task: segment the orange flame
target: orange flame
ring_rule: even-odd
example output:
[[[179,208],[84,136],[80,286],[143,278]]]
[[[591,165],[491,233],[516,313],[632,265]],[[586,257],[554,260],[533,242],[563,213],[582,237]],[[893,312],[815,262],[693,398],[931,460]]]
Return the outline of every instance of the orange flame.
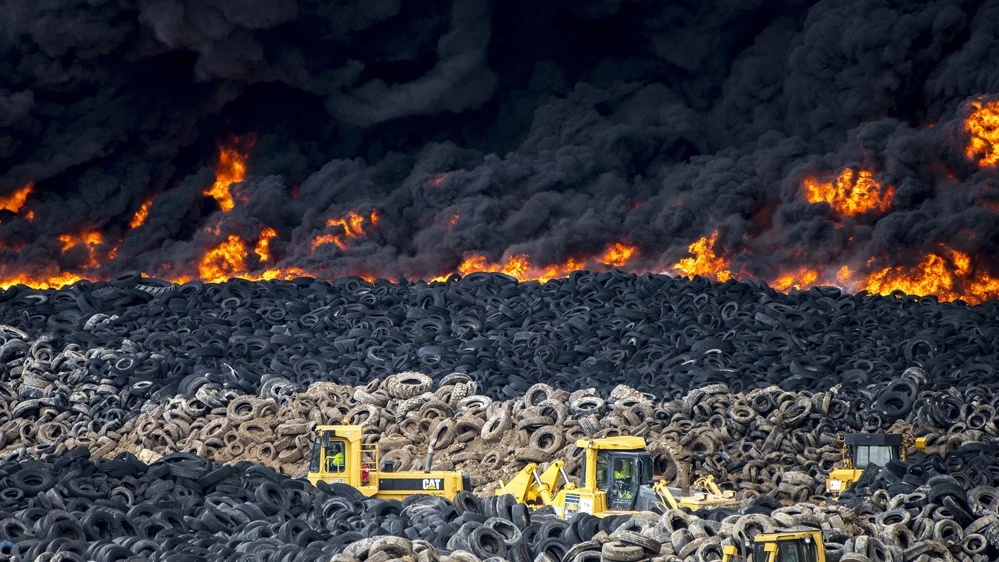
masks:
[[[964,123],[964,127],[970,136],[966,152],[967,158],[977,162],[980,167],[995,167],[999,162],[999,100],[987,100],[981,98],[967,104],[965,109],[971,109]]]
[[[88,254],[88,262],[84,267],[88,269],[98,268],[100,265],[94,251],[97,247],[103,244],[103,237],[99,232],[93,231],[84,231],[76,236],[68,234],[59,235],[57,239],[63,246],[61,251],[65,252],[81,244],[87,247]]]
[[[782,275],[770,285],[773,289],[784,292],[788,291],[792,289],[797,290],[806,289],[812,286],[819,279],[819,271],[806,267],[801,267],[795,271],[786,273]]]
[[[129,228],[134,229],[142,225],[148,217],[149,211],[153,200],[150,198],[143,203],[130,221]]]
[[[597,260],[602,263],[614,267],[622,267],[631,261],[632,257],[636,250],[636,246],[629,243],[619,242],[608,247],[604,254]]]
[[[506,274],[516,278],[521,281],[536,280],[543,283],[553,279],[567,277],[571,272],[585,268],[588,260],[576,258],[569,258],[562,263],[540,266],[532,264],[528,256],[524,254],[510,256],[502,263],[491,262],[485,256],[476,254],[469,257],[462,262],[458,269],[458,273],[463,276],[477,272],[497,272]],[[634,245],[624,242],[619,242],[608,246],[600,256],[593,258],[593,262],[612,267],[619,267],[629,262],[632,258],[637,249]],[[431,281],[446,281],[449,275],[434,277]]]
[[[247,254],[243,240],[238,235],[229,235],[226,240],[206,253],[199,264],[199,278],[204,281],[218,283],[223,282],[246,271],[245,259]]]
[[[254,251],[259,257],[261,262],[267,262],[269,259],[269,243],[271,239],[277,236],[276,232],[273,228],[267,227],[261,233]]]
[[[9,195],[4,197],[0,196],[0,210],[8,210],[14,213],[19,213],[21,209],[26,202],[33,189],[33,184],[30,183],[22,188],[15,191]]]
[[[810,203],[828,203],[836,213],[845,216],[854,216],[874,211],[885,212],[890,208],[895,188],[891,186],[886,187],[882,196],[882,187],[874,178],[872,172],[865,170],[855,173],[853,169],[847,168],[841,172],[834,182],[820,182],[814,178],[806,178],[803,182],[806,200]]]
[[[28,222],[32,222],[34,220],[35,214],[33,210],[29,210],[26,214],[25,217]]]
[[[678,263],[674,265],[672,269],[681,271],[684,276],[691,277],[697,275],[716,279],[720,282],[725,282],[733,276],[729,268],[731,264],[730,260],[717,256],[714,251],[718,234],[716,230],[710,237],[703,237],[688,246],[688,251],[693,257],[681,259]]]
[[[962,299],[971,304],[978,304],[985,300],[999,297],[999,278],[994,277],[983,271],[973,271],[970,257],[965,253],[944,248],[944,252],[927,254],[916,267],[896,266],[886,267],[867,276],[858,287],[872,293],[886,295],[896,290],[900,290],[911,295],[935,295],[942,301]]]
[[[215,198],[223,212],[229,212],[235,205],[234,199],[230,189],[230,185],[246,180],[246,158],[255,141],[255,136],[251,133],[241,137],[237,137],[231,146],[220,145],[219,163],[216,172],[216,182],[203,194]]]
[[[429,184],[436,186],[440,185],[450,174],[450,172],[446,173],[440,174],[428,180]]]
[[[362,227],[365,220],[365,217],[350,210],[344,218],[334,219],[329,219],[326,224],[326,228],[333,227],[339,227],[343,230],[343,234],[324,234],[317,237],[312,240],[311,245],[312,251],[322,245],[333,243],[342,250],[347,249],[347,240],[356,238],[367,235]],[[380,218],[376,210],[372,210],[367,220],[373,226],[378,224]]]
[[[19,274],[9,277],[4,277],[0,278],[0,288],[5,289],[17,285],[25,285],[37,289],[57,289],[80,281],[81,277],[69,272],[62,272],[57,274],[47,276],[43,278],[39,278],[33,277],[27,274]]]

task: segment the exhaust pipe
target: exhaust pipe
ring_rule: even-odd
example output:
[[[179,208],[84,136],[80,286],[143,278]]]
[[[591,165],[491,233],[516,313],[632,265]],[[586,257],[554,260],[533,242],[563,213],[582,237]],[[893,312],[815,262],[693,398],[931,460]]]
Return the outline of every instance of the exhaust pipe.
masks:
[[[435,442],[431,442],[428,449],[424,464],[424,473],[430,473],[432,465]]]

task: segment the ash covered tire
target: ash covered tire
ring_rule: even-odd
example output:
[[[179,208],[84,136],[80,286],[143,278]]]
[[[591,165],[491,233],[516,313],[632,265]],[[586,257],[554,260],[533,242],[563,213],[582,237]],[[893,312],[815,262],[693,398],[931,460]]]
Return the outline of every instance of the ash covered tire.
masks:
[[[429,391],[434,381],[428,376],[418,372],[406,372],[389,377],[386,381],[385,387],[394,398],[405,399],[416,397]]]
[[[635,545],[618,541],[611,541],[603,544],[601,548],[601,558],[607,560],[615,562],[636,562],[646,557],[646,551],[640,546]]]
[[[542,427],[534,431],[531,436],[529,446],[550,455],[555,455],[563,446],[565,442],[563,431],[557,427],[552,425]]]

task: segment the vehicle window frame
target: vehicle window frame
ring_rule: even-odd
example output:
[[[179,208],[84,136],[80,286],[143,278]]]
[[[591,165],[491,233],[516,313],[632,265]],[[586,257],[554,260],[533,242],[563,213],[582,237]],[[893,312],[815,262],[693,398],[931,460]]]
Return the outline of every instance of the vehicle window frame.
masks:
[[[611,464],[610,459],[610,455],[600,450],[597,455],[595,470],[596,480],[596,487],[601,490],[608,491],[613,479],[607,476],[612,476],[612,473],[608,474],[608,466]]]
[[[344,442],[338,440],[334,441],[332,439],[326,449],[325,453],[327,472],[332,473],[341,474],[346,471],[346,447]],[[340,452],[344,453],[344,464],[338,470],[332,462],[333,457]]]
[[[315,437],[313,449],[311,453],[309,469],[310,472],[320,472],[322,465],[322,441],[319,437]]]

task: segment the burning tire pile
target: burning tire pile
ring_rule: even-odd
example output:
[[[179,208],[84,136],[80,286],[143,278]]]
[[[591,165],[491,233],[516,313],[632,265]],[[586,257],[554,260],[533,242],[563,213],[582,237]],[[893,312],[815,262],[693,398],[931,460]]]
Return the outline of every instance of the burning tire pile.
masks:
[[[82,282],[55,292],[15,287],[0,294],[0,385],[2,462],[0,466],[0,536],[21,560],[420,560],[682,560],[720,560],[722,547],[762,532],[810,524],[827,530],[827,560],[840,561],[987,560],[999,556],[999,510],[995,370],[999,349],[996,304],[970,306],[923,297],[846,295],[829,288],[785,295],[756,284],[613,273],[525,284],[503,275],[475,274],[431,286],[360,280],[168,284],[129,273],[102,284]],[[677,480],[676,461],[686,456],[746,501],[742,508],[561,521],[547,508],[529,513],[506,496],[493,496],[496,479],[507,479],[525,463],[567,459],[567,472],[578,477],[578,438],[643,435],[666,478]],[[435,449],[434,466],[471,472],[478,497],[366,500],[346,486],[309,485],[303,477],[314,426],[346,419],[365,428],[365,439],[403,469],[421,469],[428,447]],[[825,477],[840,454],[836,433],[904,431],[926,437],[929,450],[865,476],[837,505],[822,505]]]

